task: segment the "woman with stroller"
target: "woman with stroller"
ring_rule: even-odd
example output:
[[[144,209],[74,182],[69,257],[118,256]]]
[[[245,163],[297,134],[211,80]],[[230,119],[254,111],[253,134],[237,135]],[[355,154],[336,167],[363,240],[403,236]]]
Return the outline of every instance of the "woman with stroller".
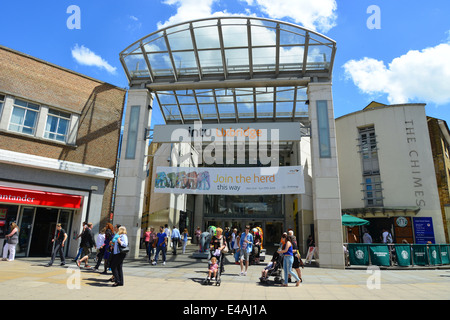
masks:
[[[281,238],[281,240],[282,248],[278,250],[278,253],[284,257],[283,259],[284,279],[284,284],[282,284],[283,288],[288,286],[288,278],[289,274],[293,276],[296,280],[296,286],[300,286],[299,285],[301,281],[297,274],[292,270],[293,261],[294,261],[292,241],[291,237],[284,233]]]
[[[223,255],[227,248],[227,244],[225,238],[222,234],[223,230],[220,228],[216,228],[216,235],[212,237],[211,243],[210,246],[213,251],[215,256],[219,257],[219,263],[221,268],[221,272],[224,272],[223,261]]]

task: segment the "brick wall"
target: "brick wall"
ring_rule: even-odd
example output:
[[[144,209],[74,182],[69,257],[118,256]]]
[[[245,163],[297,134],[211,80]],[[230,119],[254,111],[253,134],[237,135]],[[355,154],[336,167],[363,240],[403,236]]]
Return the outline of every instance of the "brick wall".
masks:
[[[445,155],[444,139],[445,139],[438,124],[438,119],[427,117],[433,158],[436,173],[436,177],[438,190],[444,225],[444,229],[447,243],[450,241],[448,221],[450,217],[446,217],[445,206],[450,204],[450,188],[449,183],[450,179],[449,175],[450,165],[450,159]]]
[[[80,115],[78,133],[75,146],[68,146],[48,141],[38,140],[33,138],[6,132],[0,132],[0,144],[2,149],[101,167],[108,168],[115,171],[123,109],[125,100],[126,90],[114,86],[88,77],[12,50],[0,46],[0,92],[56,108],[64,108]],[[110,210],[109,206],[111,199],[113,181],[106,181],[103,212],[107,214]]]

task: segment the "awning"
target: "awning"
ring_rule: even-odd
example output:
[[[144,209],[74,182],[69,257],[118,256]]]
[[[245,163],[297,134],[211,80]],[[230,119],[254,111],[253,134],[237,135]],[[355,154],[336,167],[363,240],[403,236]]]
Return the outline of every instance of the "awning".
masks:
[[[350,215],[344,214],[342,217],[342,225],[349,227],[359,226],[363,225],[367,225],[371,223],[370,222],[366,220],[355,217]]]
[[[36,205],[40,206],[53,207],[59,207],[77,209],[81,207],[82,200],[82,196],[65,194],[52,192],[33,190],[15,188],[5,187],[0,186],[0,203],[6,203],[23,204],[32,206]]]

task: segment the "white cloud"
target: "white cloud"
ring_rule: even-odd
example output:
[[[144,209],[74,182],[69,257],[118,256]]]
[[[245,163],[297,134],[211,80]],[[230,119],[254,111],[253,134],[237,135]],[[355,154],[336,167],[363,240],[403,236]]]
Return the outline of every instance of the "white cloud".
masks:
[[[100,56],[96,54],[89,49],[81,45],[81,48],[77,43],[71,52],[73,57],[79,64],[89,66],[93,66],[104,69],[111,74],[115,74],[117,68],[112,66],[105,60]]]
[[[288,18],[299,24],[311,29],[326,32],[336,25],[336,16],[337,5],[336,0],[240,0],[249,6],[254,7],[271,18],[278,19]],[[191,20],[209,17],[226,16],[239,16],[248,15],[253,16],[250,9],[246,8],[244,13],[230,13],[226,11],[219,11],[213,12],[212,6],[216,3],[225,3],[225,0],[164,0],[163,3],[177,7],[177,12],[166,21],[157,23],[159,29],[178,23]]]
[[[176,24],[181,22],[203,18],[214,16],[221,13],[213,14],[212,9],[212,5],[219,0],[166,0],[162,2],[169,5],[177,6],[177,10],[176,14],[170,17],[167,21],[158,23],[158,29],[161,29],[170,25]]]
[[[412,50],[401,56],[392,60],[392,62],[387,65],[382,61],[371,58],[365,58],[357,61],[352,59],[343,65],[345,71],[346,77],[352,79],[354,83],[363,93],[375,95],[383,94],[387,94],[388,100],[391,104],[404,103],[416,100],[420,102],[429,102],[439,104],[450,103],[450,43],[444,43],[436,46],[424,49],[420,51],[416,50]]]
[[[264,0],[240,0],[245,2],[250,6],[258,6],[260,10],[272,18],[278,19],[289,18],[293,20],[296,23],[303,25],[304,27],[323,32],[327,32],[336,25],[337,13],[336,15],[337,5],[335,0]]]

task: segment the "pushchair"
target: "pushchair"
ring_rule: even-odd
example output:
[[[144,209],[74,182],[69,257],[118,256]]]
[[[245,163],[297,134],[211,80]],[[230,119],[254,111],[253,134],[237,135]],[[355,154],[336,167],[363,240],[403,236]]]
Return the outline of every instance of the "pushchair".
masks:
[[[279,284],[283,282],[282,276],[283,262],[283,257],[277,252],[275,252],[272,257],[271,263],[263,270],[262,275],[260,278],[260,282],[264,284],[269,284],[270,279],[268,278],[272,276],[274,277],[274,283]]]
[[[221,274],[223,270],[223,253],[219,250],[211,250],[210,253],[210,257],[211,257],[208,262],[208,274],[207,278],[203,280],[202,284],[205,285],[210,285],[214,283],[216,286],[220,286],[221,282]],[[213,263],[217,264],[216,272],[214,276],[213,272],[212,266],[215,264]],[[216,261],[213,260],[215,259]]]

